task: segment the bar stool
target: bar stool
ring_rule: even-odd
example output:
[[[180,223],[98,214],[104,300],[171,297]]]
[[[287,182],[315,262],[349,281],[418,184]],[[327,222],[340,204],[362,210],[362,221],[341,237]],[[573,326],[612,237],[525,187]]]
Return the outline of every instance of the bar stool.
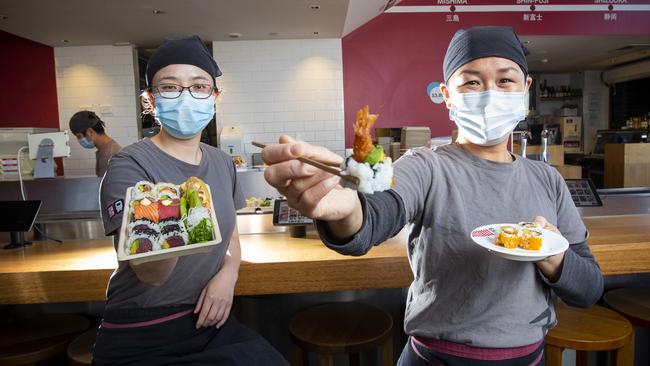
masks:
[[[650,328],[650,289],[646,288],[623,288],[609,291],[603,297],[605,303],[614,310],[624,315],[633,325],[646,328]]]
[[[49,359],[64,354],[69,343],[74,337],[90,327],[90,321],[85,317],[73,315],[44,315],[37,317],[18,321],[4,322],[0,323],[0,365],[5,366],[31,364]]]
[[[76,337],[68,346],[67,350],[68,366],[86,366],[92,364],[92,359],[93,349],[97,334],[98,327],[94,327],[89,330]]]
[[[344,353],[349,355],[350,365],[360,365],[360,352],[369,351],[379,346],[381,350],[381,365],[393,365],[392,319],[389,314],[371,305],[353,302],[354,303],[335,303],[319,305],[302,311],[293,316],[290,322],[289,329],[291,339],[294,345],[294,365],[308,365],[308,352],[318,353],[320,365],[333,365],[333,354]]]
[[[561,302],[555,302],[555,308],[558,322],[557,326],[548,332],[545,339],[546,364],[550,366],[562,366],[562,351],[567,348],[576,350],[576,366],[588,365],[588,351],[612,351],[614,364],[620,366],[633,365],[634,353],[634,335],[632,326],[629,321],[616,312],[600,306],[594,306],[588,309],[582,309],[569,306]]]

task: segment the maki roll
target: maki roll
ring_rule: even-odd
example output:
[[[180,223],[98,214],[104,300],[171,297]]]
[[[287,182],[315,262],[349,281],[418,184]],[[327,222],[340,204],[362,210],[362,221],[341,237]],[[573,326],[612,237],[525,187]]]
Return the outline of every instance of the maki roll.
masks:
[[[169,183],[159,183],[155,185],[155,191],[157,195],[160,200],[164,199],[164,197],[174,197],[178,198],[180,195],[180,188],[176,185]]]
[[[148,220],[137,220],[130,223],[127,227],[129,234],[144,234],[154,236],[159,236],[160,232],[158,225]]]
[[[154,235],[156,236],[143,233],[138,234],[133,234],[129,237],[126,250],[128,255],[144,253],[160,249],[158,241],[160,236]]]
[[[379,115],[369,114],[369,107],[367,106],[356,112],[356,121],[354,125],[354,129],[355,137],[353,147],[353,155],[345,160],[341,167],[342,173],[359,178],[359,184],[357,190],[363,193],[371,193],[390,189],[393,185],[393,173],[392,160],[386,156],[382,146],[373,144],[370,131],[377,119]]]
[[[149,220],[143,220],[139,219],[130,223],[127,228],[129,234],[127,246],[127,254],[138,254],[160,249],[159,245],[160,235],[160,230],[158,225]]]
[[[138,182],[137,182],[134,188],[136,193],[154,194],[155,196],[155,192],[154,188],[155,186],[152,182],[146,181],[140,181]]]
[[[511,249],[517,248],[520,244],[521,239],[518,234],[518,229],[513,226],[501,226],[500,231],[498,235],[496,240],[496,244],[502,246],[506,248]]]
[[[189,239],[188,234],[183,223],[177,220],[170,219],[160,223],[161,231],[161,249],[167,249],[186,245],[189,243]]]
[[[520,247],[527,250],[540,250],[542,245],[542,241],[543,235],[540,231],[536,230],[524,229],[522,232],[522,238],[521,242]]]
[[[520,222],[518,225],[525,229],[539,229],[543,228],[538,224],[534,222]]]

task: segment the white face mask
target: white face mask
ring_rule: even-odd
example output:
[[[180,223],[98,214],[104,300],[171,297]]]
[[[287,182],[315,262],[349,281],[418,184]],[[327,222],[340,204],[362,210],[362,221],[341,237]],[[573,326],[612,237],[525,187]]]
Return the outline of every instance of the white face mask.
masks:
[[[525,119],[527,112],[525,105],[525,92],[502,92],[490,90],[484,92],[468,93],[451,93],[451,106],[449,113],[450,119],[456,123],[460,133],[472,143],[483,146],[492,146],[504,141],[519,122]]]

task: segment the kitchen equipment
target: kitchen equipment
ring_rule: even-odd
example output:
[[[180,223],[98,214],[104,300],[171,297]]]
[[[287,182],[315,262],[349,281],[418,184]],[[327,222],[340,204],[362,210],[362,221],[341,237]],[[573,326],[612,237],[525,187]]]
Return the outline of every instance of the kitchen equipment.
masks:
[[[240,127],[232,126],[224,126],[219,136],[219,146],[221,150],[225,152],[231,156],[243,156],[242,139],[242,131]]]

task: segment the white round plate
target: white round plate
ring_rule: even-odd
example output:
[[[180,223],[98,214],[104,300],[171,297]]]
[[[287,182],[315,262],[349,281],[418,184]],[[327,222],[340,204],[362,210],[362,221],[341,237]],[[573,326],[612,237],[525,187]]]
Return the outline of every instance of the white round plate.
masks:
[[[492,253],[503,258],[518,261],[539,261],[544,259],[549,256],[555,255],[564,252],[569,248],[569,244],[566,238],[559,234],[545,229],[536,229],[542,232],[543,237],[541,250],[527,250],[519,248],[511,249],[496,245],[495,242],[501,226],[514,226],[521,229],[520,225],[504,223],[506,224],[494,224],[482,226],[472,230],[470,236],[473,242],[486,249]]]

